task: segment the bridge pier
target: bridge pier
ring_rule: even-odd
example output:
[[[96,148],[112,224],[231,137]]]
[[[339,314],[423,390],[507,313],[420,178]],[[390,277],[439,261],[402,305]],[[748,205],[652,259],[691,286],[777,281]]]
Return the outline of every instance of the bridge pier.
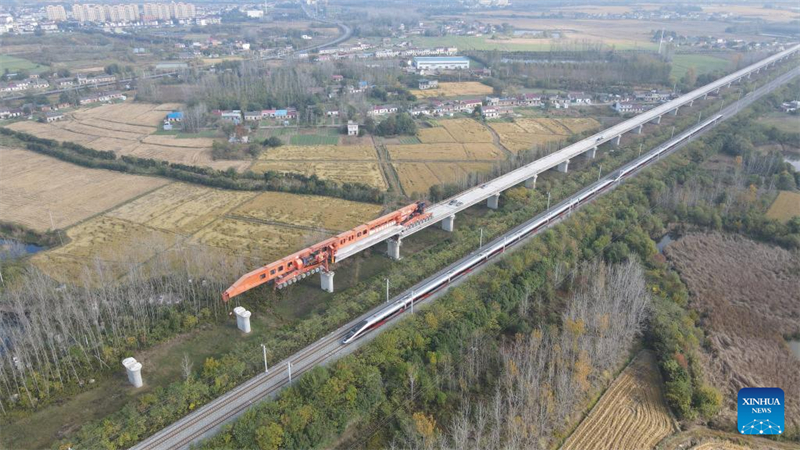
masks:
[[[643,125],[639,125],[636,130],[636,134],[642,134],[643,129]]]
[[[619,145],[620,147],[621,140],[621,136],[623,135],[619,134],[613,141],[613,145],[618,147]]]
[[[321,289],[327,292],[332,293],[334,292],[334,283],[333,281],[335,273],[332,271],[320,271],[321,281]]]
[[[660,124],[661,120],[661,116],[658,116],[657,118],[653,120],[653,123],[658,124],[656,125]]]
[[[500,195],[501,194],[497,193],[492,195],[487,199],[487,207],[491,209],[498,209],[499,207],[499,201]]]
[[[237,321],[237,326],[242,332],[247,333],[251,332],[250,320],[251,312],[247,310],[243,307],[240,306],[233,309],[234,314],[236,315]]]
[[[693,106],[694,99],[690,101],[688,106],[691,107]]]
[[[707,93],[703,95],[703,100],[706,100],[708,96],[708,93]]]
[[[671,112],[673,116],[676,116],[678,114],[679,108],[676,108]]]
[[[388,255],[390,259],[396,260],[400,260],[400,248],[402,243],[401,239],[397,238],[391,238],[387,240],[388,248]]]
[[[441,223],[441,226],[444,231],[452,232],[454,229],[454,221],[455,215],[451,215],[451,216],[444,218]]]
[[[557,169],[559,172],[566,173],[568,172],[568,167],[570,160],[568,159],[561,163],[557,166]]]
[[[594,146],[593,148],[588,151],[584,153],[587,159],[594,159],[596,156],[597,146]]]
[[[529,178],[525,181],[525,187],[528,188],[535,189],[538,175],[534,175],[533,177]]]

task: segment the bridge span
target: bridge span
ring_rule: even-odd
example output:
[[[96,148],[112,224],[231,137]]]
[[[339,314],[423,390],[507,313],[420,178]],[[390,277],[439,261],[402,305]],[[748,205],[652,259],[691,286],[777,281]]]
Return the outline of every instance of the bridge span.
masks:
[[[800,49],[799,44],[764,59],[724,77],[604,130],[553,153],[478,186],[466,190],[427,209],[431,214],[430,220],[413,227],[404,227],[400,225],[385,229],[353,245],[340,249],[335,256],[335,261],[341,261],[381,242],[387,241],[389,257],[399,259],[403,239],[438,222],[445,231],[453,231],[457,213],[486,200],[488,208],[498,209],[500,195],[503,191],[523,183],[527,188],[535,188],[538,175],[543,172],[555,168],[561,172],[567,172],[571,160],[582,155],[588,158],[594,158],[600,146],[608,142],[619,146],[622,135],[630,132],[641,133],[644,126],[649,123],[660,124],[661,117],[667,114],[677,115],[681,107],[693,105],[694,101],[707,98],[709,94],[715,93],[774,65],[796,54]]]

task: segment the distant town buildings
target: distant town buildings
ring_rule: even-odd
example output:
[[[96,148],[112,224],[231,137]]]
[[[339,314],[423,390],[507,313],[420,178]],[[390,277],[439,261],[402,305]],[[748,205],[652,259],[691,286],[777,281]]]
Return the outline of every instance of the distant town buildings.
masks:
[[[141,20],[148,21],[160,21],[192,19],[196,17],[196,6],[190,3],[173,2],[169,3],[144,3],[141,12],[138,4],[97,5],[91,4],[72,4],[72,17],[79,22],[95,22],[99,23],[108,22],[136,22]],[[63,6],[47,6],[48,19],[56,21],[61,20],[66,20],[66,15]],[[63,13],[63,19],[58,19],[54,17],[61,17]],[[51,10],[53,15],[51,18]]]
[[[46,16],[48,20],[56,22],[63,21],[67,21],[67,16],[65,8],[61,5],[48,5],[46,8]]]

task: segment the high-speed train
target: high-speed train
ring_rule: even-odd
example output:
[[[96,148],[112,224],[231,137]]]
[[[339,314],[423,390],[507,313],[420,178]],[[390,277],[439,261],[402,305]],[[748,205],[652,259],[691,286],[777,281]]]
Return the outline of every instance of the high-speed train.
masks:
[[[457,279],[475,269],[516,243],[549,224],[557,221],[579,206],[584,204],[660,156],[722,118],[721,114],[685,132],[672,142],[659,147],[622,168],[617,172],[585,189],[573,197],[534,219],[519,226],[503,237],[497,239],[477,253],[466,258],[451,268],[428,281],[422,286],[356,324],[346,335],[341,343],[349,344],[370,331],[379,327],[391,319],[412,308],[412,304],[421,301],[447,286]]]

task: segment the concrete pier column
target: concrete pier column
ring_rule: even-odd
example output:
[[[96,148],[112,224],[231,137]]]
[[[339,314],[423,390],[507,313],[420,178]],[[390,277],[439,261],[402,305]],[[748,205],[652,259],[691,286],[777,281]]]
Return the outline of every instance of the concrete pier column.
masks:
[[[400,248],[402,244],[401,239],[397,238],[398,239],[393,238],[387,240],[388,248],[388,255],[391,259],[396,260],[400,260]]]
[[[673,116],[676,116],[678,114],[679,108],[676,108],[671,112]]]
[[[691,100],[689,104],[689,107],[692,107],[693,105],[694,100]]]
[[[657,118],[653,120],[654,123],[658,125],[659,123],[660,125],[661,120],[661,116],[658,116]]]
[[[525,181],[525,187],[528,188],[535,189],[538,175],[534,175],[533,177],[529,178]]]
[[[587,159],[593,159],[596,157],[597,147],[598,146],[595,146],[586,152],[584,154]]]
[[[613,145],[615,146],[619,146],[621,142],[621,136],[623,135],[618,135],[613,141]]]
[[[441,223],[441,226],[444,231],[452,232],[454,229],[454,221],[455,215],[451,215],[451,216],[444,218]]]
[[[708,95],[708,93],[707,93],[703,95],[703,100],[707,99]]]
[[[327,272],[323,270],[324,271],[320,271],[321,279],[321,289],[327,292],[332,293],[334,292],[334,278],[335,272],[331,271]]]
[[[641,134],[643,130],[643,125],[639,125],[636,130],[636,134]]]
[[[499,207],[499,201],[500,195],[498,192],[497,194],[491,195],[487,200],[487,207],[491,209],[498,209]]]
[[[558,171],[563,173],[567,173],[568,171],[568,167],[570,160],[566,160],[558,165],[557,168]]]
[[[137,362],[134,357],[129,357],[122,360],[122,364],[126,369],[127,376],[129,381],[135,388],[139,388],[143,385],[143,381],[141,375],[141,371],[142,367],[141,363]]]
[[[251,333],[250,320],[251,312],[246,310],[244,307],[238,306],[233,311],[237,318],[237,326],[242,332],[247,333]]]

